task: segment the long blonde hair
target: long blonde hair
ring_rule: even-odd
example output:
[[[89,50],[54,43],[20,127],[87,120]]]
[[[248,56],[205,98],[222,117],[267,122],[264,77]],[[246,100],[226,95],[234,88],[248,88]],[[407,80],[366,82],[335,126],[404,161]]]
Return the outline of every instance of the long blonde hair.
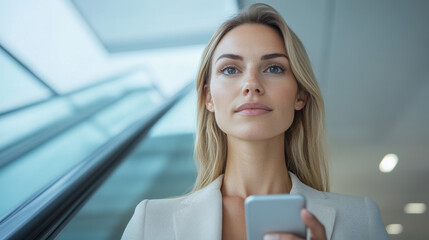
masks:
[[[227,136],[217,125],[214,114],[206,109],[205,101],[206,97],[205,85],[209,84],[211,71],[212,56],[218,44],[226,33],[238,26],[249,23],[263,24],[276,30],[283,38],[293,74],[297,81],[300,90],[306,92],[306,106],[301,111],[296,111],[293,123],[285,133],[285,147],[286,165],[289,171],[295,174],[304,184],[321,191],[329,191],[328,168],[326,153],[326,137],[323,99],[304,46],[294,32],[290,29],[277,11],[268,5],[264,4],[254,4],[220,26],[214,34],[205,49],[202,58],[197,78],[196,87],[198,95],[197,112],[197,128],[194,151],[198,174],[193,191],[199,190],[213,181],[225,171],[227,151]]]

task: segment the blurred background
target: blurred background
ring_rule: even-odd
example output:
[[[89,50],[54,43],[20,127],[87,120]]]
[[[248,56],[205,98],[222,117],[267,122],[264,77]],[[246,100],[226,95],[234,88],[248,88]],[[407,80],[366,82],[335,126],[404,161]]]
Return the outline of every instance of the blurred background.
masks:
[[[58,239],[119,239],[137,204],[145,198],[162,198],[180,195],[190,191],[196,175],[193,157],[196,95],[193,86],[203,48],[219,25],[241,9],[257,2],[268,3],[278,10],[306,47],[325,100],[328,132],[330,140],[331,191],[359,196],[368,196],[379,204],[383,221],[392,239],[429,239],[428,224],[429,184],[429,49],[429,2],[425,0],[375,0],[264,1],[230,0],[213,1],[205,0],[160,1],[122,0],[55,0],[14,1],[0,0],[0,236],[9,236],[12,231]]]

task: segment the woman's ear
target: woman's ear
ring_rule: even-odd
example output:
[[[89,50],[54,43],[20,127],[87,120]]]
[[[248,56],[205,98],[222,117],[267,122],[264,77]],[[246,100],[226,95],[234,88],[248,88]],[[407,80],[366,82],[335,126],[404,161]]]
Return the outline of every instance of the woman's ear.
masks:
[[[210,90],[207,84],[204,85],[205,99],[205,104],[208,111],[213,112],[214,112],[214,107],[212,97],[210,91]]]
[[[303,109],[305,105],[307,100],[307,96],[306,92],[302,91],[304,90],[299,90],[297,96],[295,103],[295,110],[298,110],[296,111]]]

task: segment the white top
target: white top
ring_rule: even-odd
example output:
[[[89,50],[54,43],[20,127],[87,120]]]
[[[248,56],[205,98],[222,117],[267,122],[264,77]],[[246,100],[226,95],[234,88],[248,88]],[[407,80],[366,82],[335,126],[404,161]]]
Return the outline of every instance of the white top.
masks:
[[[136,207],[135,211],[122,236],[122,240],[142,239],[149,240],[154,239],[161,240],[165,239],[188,240],[199,239],[220,240],[222,236],[222,197],[220,189],[222,184],[223,174],[214,181],[204,188],[191,194],[177,198],[153,200],[144,200]],[[302,183],[294,174],[289,172],[292,183],[291,194],[301,194],[305,196],[307,209],[317,217],[320,222],[324,225],[328,239],[335,240],[341,240],[345,239],[352,240],[372,239],[377,240],[389,239],[384,225],[381,220],[379,209],[376,203],[370,199],[318,191]]]

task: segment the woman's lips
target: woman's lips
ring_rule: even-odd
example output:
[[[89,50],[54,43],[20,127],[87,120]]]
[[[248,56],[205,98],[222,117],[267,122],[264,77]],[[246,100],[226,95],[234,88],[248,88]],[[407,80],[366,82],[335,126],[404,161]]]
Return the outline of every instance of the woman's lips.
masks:
[[[241,105],[234,111],[238,114],[248,116],[253,116],[262,115],[272,111],[272,109],[264,104],[260,103],[246,103]]]

